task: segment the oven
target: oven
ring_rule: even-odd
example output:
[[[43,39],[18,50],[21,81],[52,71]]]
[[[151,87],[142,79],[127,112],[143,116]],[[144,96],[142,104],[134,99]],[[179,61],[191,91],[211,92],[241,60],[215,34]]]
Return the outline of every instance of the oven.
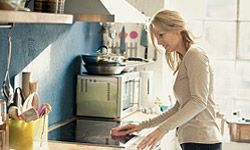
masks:
[[[82,74],[77,76],[77,87],[76,98],[77,116],[82,116],[99,117],[120,119],[138,110],[138,105],[140,97],[140,72],[129,72],[118,75],[110,75],[106,76],[94,75]]]

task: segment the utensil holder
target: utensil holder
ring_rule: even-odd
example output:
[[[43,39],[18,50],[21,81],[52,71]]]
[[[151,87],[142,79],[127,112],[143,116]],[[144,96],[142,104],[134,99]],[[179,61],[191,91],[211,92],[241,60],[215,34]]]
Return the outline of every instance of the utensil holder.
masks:
[[[28,122],[23,121],[25,120],[17,120],[9,119],[9,141],[10,149],[22,150],[45,149],[47,148],[48,130],[48,115],[46,115],[34,121]]]

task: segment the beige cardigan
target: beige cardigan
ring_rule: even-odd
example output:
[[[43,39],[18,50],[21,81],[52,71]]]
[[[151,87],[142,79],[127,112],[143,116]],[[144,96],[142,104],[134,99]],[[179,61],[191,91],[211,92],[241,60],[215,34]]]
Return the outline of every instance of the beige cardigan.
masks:
[[[197,47],[191,47],[185,54],[181,63],[179,69],[174,85],[174,93],[177,101],[174,107],[168,111],[154,118],[138,124],[144,128],[153,127],[159,125],[158,129],[162,132],[161,136],[165,135],[170,130],[177,128],[177,132],[178,138],[180,144],[185,143],[191,142],[196,143],[204,143],[208,144],[221,142],[221,136],[219,128],[215,120],[216,116],[215,105],[213,98],[213,72],[209,64],[209,60],[204,51]]]

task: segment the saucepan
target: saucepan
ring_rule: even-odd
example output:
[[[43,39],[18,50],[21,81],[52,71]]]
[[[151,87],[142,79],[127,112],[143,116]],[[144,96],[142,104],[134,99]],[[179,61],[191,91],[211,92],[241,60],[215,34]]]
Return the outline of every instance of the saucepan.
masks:
[[[89,74],[104,75],[113,75],[120,74],[128,69],[128,67],[126,67],[126,61],[142,61],[147,62],[147,60],[140,58],[132,57],[126,58],[123,56],[114,54],[110,52],[109,51],[106,46],[102,46],[98,48],[97,53],[91,54],[87,54],[81,55],[81,58],[84,63],[84,66],[87,71]]]
[[[125,57],[123,56],[116,55],[110,52],[106,46],[102,46],[100,47],[99,47],[96,53],[92,54],[87,54],[81,55],[81,58],[84,63],[84,66],[87,71],[89,74],[102,75],[112,75],[121,74],[122,72],[125,68],[126,67],[125,62]]]
[[[126,65],[116,65],[110,64],[102,65],[104,64],[94,65],[96,64],[91,65],[87,65],[85,64],[84,66],[88,72],[89,74],[100,75],[114,75],[121,74],[124,69],[125,69]]]
[[[87,54],[81,55],[81,57],[85,64],[90,65],[104,64],[108,64],[110,63],[119,65],[118,64],[124,65],[125,59],[125,57],[123,56],[118,55],[111,53],[109,49],[105,46],[104,45],[98,48],[96,53],[91,54]]]

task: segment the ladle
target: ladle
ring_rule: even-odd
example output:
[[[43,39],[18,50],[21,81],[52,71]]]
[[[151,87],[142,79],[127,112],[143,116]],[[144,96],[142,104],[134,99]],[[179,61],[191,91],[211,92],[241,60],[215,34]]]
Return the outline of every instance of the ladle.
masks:
[[[5,76],[2,87],[3,93],[5,97],[7,100],[7,106],[12,103],[14,94],[13,89],[13,88],[10,82],[9,71],[11,59],[12,47],[11,34],[11,30],[12,30],[14,26],[13,26],[10,31],[8,35],[8,54],[7,67]]]

